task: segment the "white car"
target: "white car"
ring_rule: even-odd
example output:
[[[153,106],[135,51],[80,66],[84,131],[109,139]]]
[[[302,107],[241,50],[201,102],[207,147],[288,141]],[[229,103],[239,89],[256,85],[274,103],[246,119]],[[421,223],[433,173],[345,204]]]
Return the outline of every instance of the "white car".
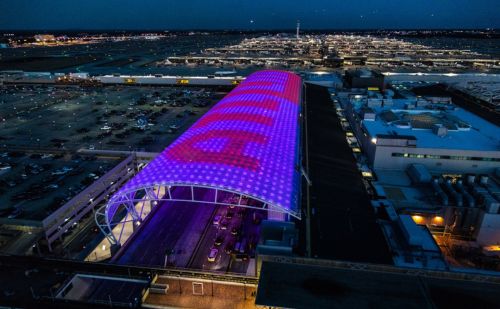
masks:
[[[218,249],[214,248],[213,247],[210,251],[210,252],[208,256],[208,261],[211,262],[215,262],[218,252]]]

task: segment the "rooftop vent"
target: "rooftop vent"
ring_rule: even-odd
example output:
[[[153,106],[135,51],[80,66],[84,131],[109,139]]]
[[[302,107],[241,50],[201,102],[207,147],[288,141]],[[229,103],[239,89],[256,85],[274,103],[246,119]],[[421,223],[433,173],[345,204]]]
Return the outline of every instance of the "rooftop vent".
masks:
[[[432,128],[433,134],[434,132],[437,136],[442,137],[446,136],[448,132],[448,129],[446,127],[441,124],[434,124]]]

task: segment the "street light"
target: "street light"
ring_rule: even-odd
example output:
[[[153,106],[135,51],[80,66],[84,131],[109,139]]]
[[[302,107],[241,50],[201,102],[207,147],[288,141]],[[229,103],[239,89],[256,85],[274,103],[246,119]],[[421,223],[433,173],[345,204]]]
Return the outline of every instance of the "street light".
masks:
[[[174,252],[174,250],[172,249],[167,249],[165,253],[164,264],[164,268],[166,268],[168,263],[168,259],[169,255],[173,254]]]

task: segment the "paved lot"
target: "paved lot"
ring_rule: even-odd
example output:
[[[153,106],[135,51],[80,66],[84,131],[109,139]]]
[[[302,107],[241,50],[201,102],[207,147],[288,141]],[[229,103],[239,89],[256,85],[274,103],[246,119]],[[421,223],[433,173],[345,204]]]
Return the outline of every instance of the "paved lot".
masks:
[[[41,220],[58,208],[116,165],[120,161],[112,159],[97,158],[90,156],[78,156],[58,154],[43,155],[37,153],[27,154],[20,152],[0,152],[0,162],[8,164],[12,167],[0,175],[0,217],[10,217],[14,219]],[[13,215],[17,208],[20,213]],[[15,157],[8,155],[16,153]]]
[[[500,297],[498,293],[499,284],[459,280],[431,278],[400,273],[382,272],[358,269],[345,269],[296,264],[263,262],[256,301],[257,305],[297,308],[413,308],[498,308]]]
[[[82,72],[88,72],[93,75],[100,74],[120,73],[125,74],[155,74],[159,73],[176,75],[185,74],[211,74],[220,69],[212,67],[207,68],[201,73],[199,66],[186,66],[160,67],[156,66],[156,61],[164,60],[167,55],[183,55],[193,52],[198,52],[205,48],[236,44],[244,37],[240,34],[210,35],[186,35],[179,34],[174,36],[157,40],[130,40],[92,44],[73,45],[67,46],[27,48],[14,48],[0,49],[0,70],[20,70],[31,71]],[[228,70],[233,68],[228,66]]]
[[[80,148],[89,148],[128,151],[138,149],[155,152],[163,150],[197,119],[207,111],[209,106],[219,100],[225,93],[216,92],[212,89],[196,88],[121,86],[92,87],[64,86],[19,85],[17,86],[0,86],[0,149],[24,148],[33,149],[53,149],[74,151]],[[172,130],[172,125],[177,127]]]

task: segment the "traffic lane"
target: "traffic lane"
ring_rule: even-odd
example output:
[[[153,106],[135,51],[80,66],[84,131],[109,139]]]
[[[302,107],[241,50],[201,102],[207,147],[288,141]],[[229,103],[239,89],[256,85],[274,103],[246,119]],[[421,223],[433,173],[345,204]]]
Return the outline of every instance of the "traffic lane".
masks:
[[[155,207],[159,207],[153,212],[153,217],[149,218],[148,219],[145,224],[141,225],[138,231],[136,231],[137,234],[133,240],[133,242],[127,244],[127,248],[123,251],[121,256],[117,260],[117,264],[125,264],[136,261],[137,257],[137,252],[142,252],[143,248],[149,240],[154,239],[152,236],[155,232],[162,233],[162,227],[161,222],[169,226],[173,223],[173,219],[183,210],[178,207],[174,207],[173,202],[167,202],[162,202]],[[185,191],[183,187],[179,188],[176,188],[176,191]]]
[[[158,206],[161,207],[140,231],[130,248],[124,254],[130,254],[127,252],[132,252],[129,261],[135,264],[140,263],[144,265],[164,266],[166,259],[166,255],[172,252],[176,252],[175,248],[185,248],[182,250],[192,250],[195,248],[187,248],[180,241],[186,239],[187,234],[197,234],[198,225],[206,226],[211,218],[211,212],[206,211],[208,205],[204,204],[189,202],[166,202]],[[186,194],[191,195],[190,188],[186,187],[176,187],[175,194],[181,196]],[[204,195],[206,196],[212,193],[207,190]],[[192,252],[188,252],[190,257]]]
[[[203,269],[208,262],[208,255],[214,244],[214,242],[218,234],[218,227],[212,223],[215,217],[224,213],[224,207],[219,207],[213,214],[210,219],[208,223],[210,225],[202,236],[198,248],[194,249],[192,262],[189,266],[190,268]],[[220,258],[218,254],[216,261]]]
[[[158,266],[163,265],[166,251],[167,251],[174,246],[177,240],[184,232],[192,216],[192,211],[195,211],[200,206],[196,205],[172,205],[172,212],[168,214],[169,221],[159,217],[156,225],[148,227],[150,231],[150,234],[147,240],[142,242],[136,255],[141,257],[135,261],[144,265],[154,265]]]
[[[73,254],[78,255],[87,249],[87,245],[91,243],[95,238],[101,238],[104,236],[99,233],[99,230],[92,217],[89,221],[80,223],[79,225],[84,224],[74,237],[66,243],[65,248],[66,249]]]
[[[239,252],[233,252],[232,259],[228,268],[228,271],[234,273],[246,273],[252,257],[255,257],[255,249],[260,237],[260,222],[267,217],[265,211],[263,211],[254,209],[242,208],[241,223],[240,221],[241,227],[237,240],[244,248],[239,253],[244,255],[246,259],[236,259],[236,255]],[[258,224],[254,224],[254,212],[259,217]]]
[[[195,250],[207,227],[210,224],[212,215],[215,210],[212,204],[202,204],[198,211],[194,213],[192,218],[189,223],[189,227],[181,237],[177,241],[175,246],[168,256],[168,265],[185,268],[188,266]]]
[[[210,225],[200,241],[200,245],[194,253],[193,261],[190,266],[191,268],[202,269],[225,271],[224,266],[224,258],[221,259],[221,249],[223,245],[219,246],[214,246],[214,243],[217,236],[222,235],[225,237],[224,230],[220,229],[222,219],[226,212],[227,207],[223,206],[219,206],[217,210],[213,214],[209,223]],[[208,262],[208,256],[212,248],[215,248],[219,250],[215,262]],[[214,225],[213,223],[216,216],[220,216],[221,219],[219,220],[218,224]]]
[[[129,246],[117,262],[121,264],[163,265],[165,254],[168,247],[174,247],[176,240],[182,235],[188,224],[192,215],[200,205],[185,205],[189,203],[175,202],[167,202],[158,206],[160,207],[148,224],[141,229],[140,233]]]
[[[169,258],[168,262],[172,265],[185,268],[191,264],[198,247],[199,247],[201,240],[212,222],[213,218],[219,210],[219,206],[217,205],[201,203],[197,211],[193,213],[191,220],[188,225],[190,227],[186,231],[177,241],[174,248],[170,252],[171,259]],[[203,196],[198,199],[205,201],[212,200],[215,196],[214,191],[209,189],[204,189],[198,188],[197,194],[199,194],[199,190],[204,190]]]
[[[195,263],[191,267],[206,270],[227,272],[231,265],[232,258],[231,253],[226,253],[225,250],[227,246],[234,248],[234,246],[238,241],[238,235],[233,233],[233,228],[238,229],[242,223],[242,219],[237,215],[240,208],[232,208],[225,206],[220,208],[220,210],[213,216],[220,215],[221,217],[221,222],[225,220],[228,222],[227,229],[223,228],[221,223],[212,226],[207,233],[202,241],[202,245],[196,253]],[[218,249],[216,260],[213,262],[208,261],[208,256],[212,248]],[[224,240],[220,246],[215,245],[215,241],[218,236],[222,236]],[[230,219],[226,217],[228,211],[232,213],[232,217]],[[245,269],[238,272],[246,272],[246,267],[242,266]]]
[[[258,213],[261,211],[252,209],[242,208],[240,213],[237,215],[241,216],[240,227],[239,233],[237,237],[237,242],[243,247],[239,252],[235,252],[231,257],[232,259],[228,268],[228,272],[239,273],[246,273],[250,262],[250,258],[255,255],[255,244],[257,243],[260,236],[260,226],[253,224],[254,213]],[[236,259],[236,254],[242,254],[244,258]],[[260,217],[265,216],[265,214],[261,214]]]

